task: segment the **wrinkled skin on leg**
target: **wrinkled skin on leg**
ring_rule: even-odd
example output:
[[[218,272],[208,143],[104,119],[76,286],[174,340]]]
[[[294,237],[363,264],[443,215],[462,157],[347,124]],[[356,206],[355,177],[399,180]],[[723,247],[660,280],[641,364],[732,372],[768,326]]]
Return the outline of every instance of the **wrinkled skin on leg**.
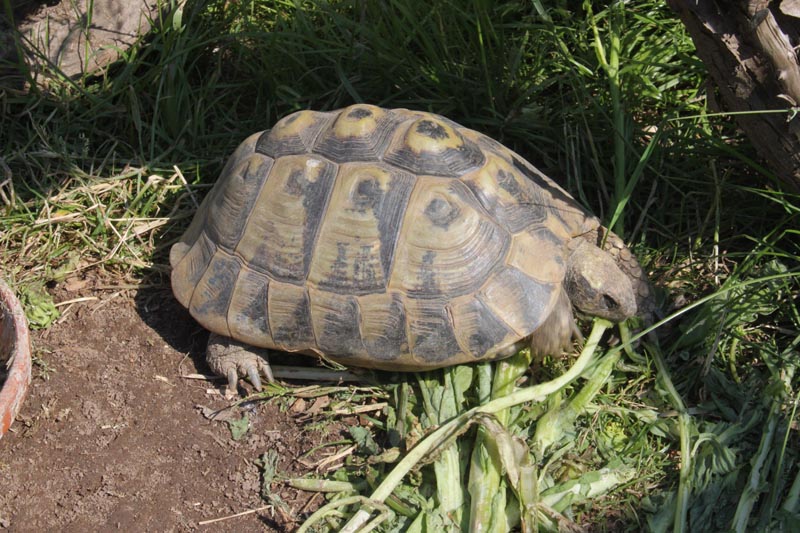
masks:
[[[251,346],[211,332],[208,342],[206,354],[206,361],[213,372],[227,378],[229,390],[236,390],[239,376],[246,376],[257,390],[261,390],[261,379],[262,375],[268,382],[273,382],[274,378],[268,360],[268,350]]]

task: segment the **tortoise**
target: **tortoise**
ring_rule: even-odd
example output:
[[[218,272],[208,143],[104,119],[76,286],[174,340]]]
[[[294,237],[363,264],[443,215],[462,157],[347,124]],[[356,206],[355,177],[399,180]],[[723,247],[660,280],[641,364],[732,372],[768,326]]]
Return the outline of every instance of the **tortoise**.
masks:
[[[242,375],[260,389],[260,374],[272,381],[266,348],[321,356],[348,365],[398,371],[413,371],[508,357],[528,343],[535,354],[555,353],[567,347],[576,328],[572,310],[618,322],[633,316],[650,291],[639,264],[617,236],[608,231],[557,184],[516,153],[488,137],[436,114],[358,104],[332,112],[300,111],[282,118],[272,129],[251,135],[234,152],[182,238],[170,249],[171,281],[175,297],[209,332],[207,363],[234,388]]]

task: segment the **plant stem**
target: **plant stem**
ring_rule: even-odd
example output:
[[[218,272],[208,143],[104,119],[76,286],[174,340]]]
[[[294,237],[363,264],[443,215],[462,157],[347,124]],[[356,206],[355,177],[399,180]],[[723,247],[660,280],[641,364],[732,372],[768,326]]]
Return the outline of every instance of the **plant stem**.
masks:
[[[610,44],[606,71],[609,83],[609,91],[611,95],[614,136],[614,197],[612,213],[616,211],[616,207],[623,202],[626,186],[625,135],[625,117],[621,99],[619,59],[620,45],[619,29],[620,8],[623,2],[616,2],[610,7],[611,13],[610,22]],[[624,218],[620,217],[613,228],[618,235],[624,236]]]

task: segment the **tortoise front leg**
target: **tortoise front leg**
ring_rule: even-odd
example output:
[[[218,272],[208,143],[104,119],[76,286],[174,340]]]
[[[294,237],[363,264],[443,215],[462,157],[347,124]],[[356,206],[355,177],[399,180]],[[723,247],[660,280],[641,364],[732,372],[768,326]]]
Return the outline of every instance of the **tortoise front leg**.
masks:
[[[209,366],[216,374],[227,377],[229,390],[235,391],[240,377],[247,377],[254,387],[260,391],[262,387],[260,376],[264,376],[268,382],[273,382],[274,378],[268,360],[268,350],[241,343],[231,338],[211,333],[207,345],[206,360]]]

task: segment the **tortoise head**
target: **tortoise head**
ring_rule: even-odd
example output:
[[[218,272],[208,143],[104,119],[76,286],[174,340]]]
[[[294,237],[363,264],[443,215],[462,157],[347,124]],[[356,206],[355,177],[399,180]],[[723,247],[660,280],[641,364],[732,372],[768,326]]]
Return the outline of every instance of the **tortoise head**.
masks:
[[[577,238],[571,243],[564,286],[572,304],[582,312],[588,315],[604,318],[614,322],[621,322],[637,313],[636,297],[629,277],[618,266],[612,255],[585,239]]]

